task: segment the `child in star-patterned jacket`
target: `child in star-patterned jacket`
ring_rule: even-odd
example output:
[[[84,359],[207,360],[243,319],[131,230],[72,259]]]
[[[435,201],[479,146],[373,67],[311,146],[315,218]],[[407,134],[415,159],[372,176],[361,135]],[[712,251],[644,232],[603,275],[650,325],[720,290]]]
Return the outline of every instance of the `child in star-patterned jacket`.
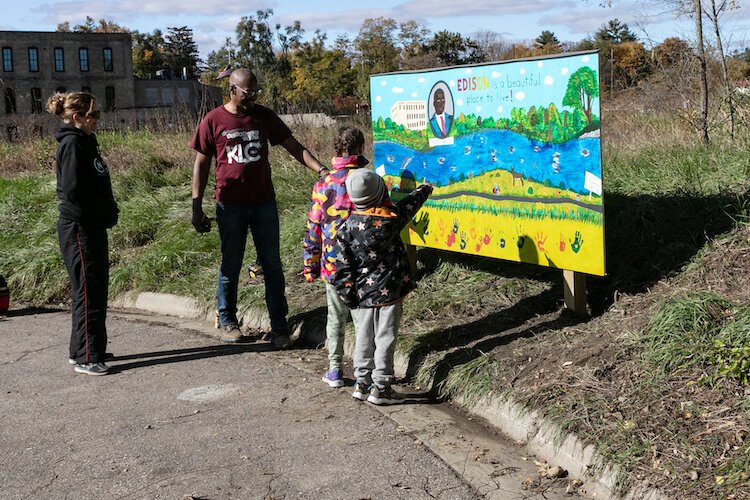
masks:
[[[433,187],[424,184],[393,205],[388,197],[383,179],[373,171],[362,169],[351,172],[346,181],[347,192],[356,209],[339,229],[337,236],[336,267],[333,283],[343,302],[357,311],[355,322],[356,340],[354,359],[355,384],[353,398],[379,405],[400,403],[403,399],[391,388],[394,378],[394,358],[395,342],[402,313],[403,297],[417,286],[410,276],[410,267],[405,247],[399,235],[430,195]]]
[[[336,257],[335,241],[337,230],[349,216],[354,207],[347,193],[345,181],[351,171],[367,165],[368,160],[362,156],[364,144],[364,136],[361,130],[347,126],[340,128],[334,140],[334,147],[337,156],[332,159],[332,166],[329,172],[321,176],[313,188],[306,232],[303,243],[304,277],[308,283],[321,278],[325,283],[327,303],[326,346],[328,351],[329,367],[322,380],[334,388],[343,386],[342,363],[346,321],[350,311],[339,297],[332,283]],[[353,309],[350,314],[355,317]]]

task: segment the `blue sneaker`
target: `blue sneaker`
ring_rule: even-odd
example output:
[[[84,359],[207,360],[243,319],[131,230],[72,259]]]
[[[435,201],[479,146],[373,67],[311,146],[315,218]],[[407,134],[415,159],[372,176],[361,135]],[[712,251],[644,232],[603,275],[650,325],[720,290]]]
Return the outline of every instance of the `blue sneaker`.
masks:
[[[352,398],[362,401],[367,400],[370,393],[371,384],[367,384],[357,381],[354,386],[354,391],[352,394]]]
[[[324,373],[326,374],[322,377],[322,381],[327,383],[331,388],[338,388],[343,387],[344,383],[341,370],[339,369],[334,369]]]

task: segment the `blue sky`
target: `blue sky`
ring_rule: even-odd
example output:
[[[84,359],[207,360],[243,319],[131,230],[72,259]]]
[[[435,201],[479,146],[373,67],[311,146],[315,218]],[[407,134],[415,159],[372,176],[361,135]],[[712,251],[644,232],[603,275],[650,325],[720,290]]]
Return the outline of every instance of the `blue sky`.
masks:
[[[260,1],[248,0],[231,2],[211,0],[84,0],[51,1],[47,0],[24,0],[20,9],[18,0],[0,0],[3,14],[0,18],[0,30],[53,31],[58,23],[68,21],[73,25],[82,23],[87,15],[97,20],[103,18],[144,33],[159,29],[165,32],[169,26],[187,26],[192,29],[202,57],[221,46],[228,36],[233,37],[236,24],[242,16],[253,15],[259,9],[271,8],[274,12],[274,21],[285,26],[299,19],[308,36],[318,29],[329,34],[329,43],[339,34],[347,34],[353,39],[365,18],[388,17],[400,21],[415,20],[434,32],[445,29],[467,35],[486,30],[497,32],[508,42],[532,40],[544,30],[553,31],[561,41],[577,41],[593,33],[607,21],[614,18],[626,23],[648,47],[672,35],[692,40],[693,19],[677,15],[665,7],[666,2],[623,0],[613,0],[611,8],[602,8],[599,0],[534,0],[516,1],[468,0],[360,0],[356,2],[301,0]],[[750,13],[742,0],[736,0],[739,8],[725,14],[722,20],[726,46],[743,48],[749,45],[746,33],[750,32]]]

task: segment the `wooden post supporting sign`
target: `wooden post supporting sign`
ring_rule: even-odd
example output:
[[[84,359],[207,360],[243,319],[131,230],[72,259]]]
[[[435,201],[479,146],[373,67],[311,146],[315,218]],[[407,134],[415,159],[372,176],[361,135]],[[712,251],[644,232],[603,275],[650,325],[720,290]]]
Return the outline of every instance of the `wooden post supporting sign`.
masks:
[[[587,302],[586,297],[586,278],[585,274],[563,269],[564,298],[565,306],[574,313],[578,315],[585,315]]]

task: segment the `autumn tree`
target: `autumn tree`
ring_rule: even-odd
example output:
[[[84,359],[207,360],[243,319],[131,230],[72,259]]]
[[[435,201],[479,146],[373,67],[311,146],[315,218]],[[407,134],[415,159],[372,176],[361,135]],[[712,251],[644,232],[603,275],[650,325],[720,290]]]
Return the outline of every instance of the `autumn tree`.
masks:
[[[397,46],[400,50],[401,56],[401,60],[399,65],[401,70],[423,69],[437,66],[438,63],[435,55],[426,50],[430,34],[429,30],[415,21],[412,20],[399,24],[397,36]]]
[[[620,88],[627,88],[635,85],[649,74],[650,70],[650,65],[649,56],[645,48],[641,43],[632,41],[618,44],[613,46],[612,51],[615,67],[616,82]]]
[[[158,70],[166,68],[165,41],[161,31],[157,29],[150,33],[140,33],[137,31],[132,32],[132,58],[133,72],[135,77],[144,79],[153,78]]]
[[[289,102],[305,110],[322,110],[331,111],[334,105],[334,101],[341,102],[346,98],[352,96],[355,88],[354,72],[350,66],[350,61],[340,49],[327,49],[325,45],[326,35],[316,31],[316,36],[309,42],[302,43],[291,55],[292,69],[291,75],[293,85],[288,94]]]
[[[396,33],[398,26],[395,20],[381,17],[365,19],[354,41],[354,48],[356,52],[355,62],[357,71],[357,96],[364,101],[369,100],[369,76],[373,74],[391,72],[399,69],[400,51],[397,46]]]
[[[668,37],[652,49],[652,61],[657,67],[664,70],[685,64],[695,57],[693,50],[687,42],[680,38],[676,37]]]

